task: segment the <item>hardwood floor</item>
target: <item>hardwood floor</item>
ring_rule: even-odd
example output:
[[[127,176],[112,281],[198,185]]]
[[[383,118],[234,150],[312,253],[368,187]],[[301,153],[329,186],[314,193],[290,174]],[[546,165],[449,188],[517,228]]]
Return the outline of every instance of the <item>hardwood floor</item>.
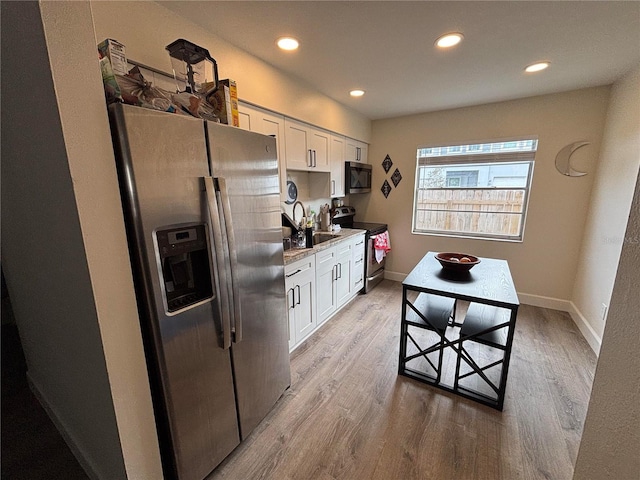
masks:
[[[320,479],[492,479],[571,479],[580,440],[596,363],[595,356],[566,313],[523,305],[519,310],[504,408],[501,412],[407,378],[397,375],[401,284],[386,280],[370,294],[360,296],[292,354],[292,385],[262,424],[210,475],[209,479]]]
[[[522,305],[518,317],[503,413],[424,384],[397,375],[401,289],[400,283],[384,281],[370,294],[359,296],[292,354],[292,385],[266,419],[211,475],[210,479],[330,480],[495,479],[571,479],[578,448],[597,359],[566,313]],[[2,479],[76,479],[87,478],[24,382],[24,359],[10,356],[10,334],[3,326],[2,364]]]

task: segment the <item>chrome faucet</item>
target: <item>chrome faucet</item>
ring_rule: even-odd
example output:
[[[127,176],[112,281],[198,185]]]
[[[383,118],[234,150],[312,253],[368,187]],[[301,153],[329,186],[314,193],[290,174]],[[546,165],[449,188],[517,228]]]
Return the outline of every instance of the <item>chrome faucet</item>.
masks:
[[[296,225],[298,225],[297,221],[296,220],[296,215],[295,210],[296,212],[296,206],[300,205],[302,207],[303,211],[302,218],[304,218],[306,214],[306,211],[304,206],[302,202],[300,201],[296,201],[293,206],[292,215],[293,213],[293,220]],[[303,229],[305,226],[306,225],[302,225]]]

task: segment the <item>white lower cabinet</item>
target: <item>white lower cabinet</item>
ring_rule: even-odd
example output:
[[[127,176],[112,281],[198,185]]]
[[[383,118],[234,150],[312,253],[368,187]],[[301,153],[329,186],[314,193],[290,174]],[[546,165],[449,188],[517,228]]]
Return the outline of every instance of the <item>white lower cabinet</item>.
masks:
[[[285,266],[285,281],[289,322],[289,343],[291,351],[341,308],[361,290],[364,284],[364,233],[355,236],[351,236],[309,256]]]
[[[353,259],[351,277],[351,293],[355,295],[357,293],[364,287],[364,276],[365,238],[365,234],[361,234],[352,239],[353,247],[352,251]]]
[[[339,308],[352,298],[351,282],[352,276],[352,259],[353,243],[351,240],[347,240],[336,245],[337,253],[337,265],[336,263],[337,272],[335,285],[337,301],[337,308]]]
[[[289,325],[289,348],[291,349],[309,335],[316,327],[316,290],[315,285],[316,273],[315,256],[313,255],[290,264],[285,267],[285,286],[287,298],[287,305]]]
[[[334,246],[316,253],[316,293],[318,304],[317,312],[318,320],[318,325],[320,325],[334,313],[337,307],[337,296],[335,283],[337,279],[337,269],[336,262],[337,248]]]

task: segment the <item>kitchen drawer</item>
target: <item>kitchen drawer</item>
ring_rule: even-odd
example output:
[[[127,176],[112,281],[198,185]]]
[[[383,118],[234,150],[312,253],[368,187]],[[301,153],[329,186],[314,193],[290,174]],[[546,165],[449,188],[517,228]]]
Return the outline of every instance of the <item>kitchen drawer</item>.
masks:
[[[365,266],[364,262],[365,256],[365,235],[361,234],[352,239],[352,259],[353,257],[352,263],[351,294],[354,295],[361,291],[364,286],[364,278]]]

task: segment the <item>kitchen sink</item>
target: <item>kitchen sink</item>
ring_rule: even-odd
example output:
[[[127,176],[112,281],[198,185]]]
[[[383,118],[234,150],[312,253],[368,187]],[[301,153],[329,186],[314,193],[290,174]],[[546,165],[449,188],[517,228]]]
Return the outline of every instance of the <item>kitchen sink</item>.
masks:
[[[339,237],[338,235],[335,235],[327,233],[315,233],[313,236],[313,244],[316,245],[335,239]]]

